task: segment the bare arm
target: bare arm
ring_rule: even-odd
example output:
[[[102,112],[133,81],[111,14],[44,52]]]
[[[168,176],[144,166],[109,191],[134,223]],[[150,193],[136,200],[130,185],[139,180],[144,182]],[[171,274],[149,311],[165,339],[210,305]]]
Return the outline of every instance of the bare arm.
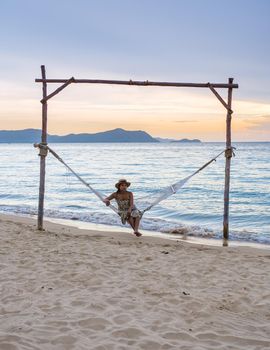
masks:
[[[112,194],[104,199],[103,201],[108,207],[110,204],[110,200],[115,198],[115,193],[112,193]]]
[[[130,213],[133,207],[134,203],[134,201],[133,194],[134,193],[130,192],[130,204],[129,211]]]
[[[105,198],[105,199],[110,200],[114,199],[115,197],[115,193],[112,193],[111,195]]]

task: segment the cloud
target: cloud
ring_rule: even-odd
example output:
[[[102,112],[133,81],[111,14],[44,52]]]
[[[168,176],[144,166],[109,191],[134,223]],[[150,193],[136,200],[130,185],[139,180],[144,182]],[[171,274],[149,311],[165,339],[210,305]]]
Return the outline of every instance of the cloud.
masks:
[[[175,120],[174,123],[195,123],[199,122],[199,120]]]
[[[263,116],[258,116],[251,118],[246,119],[245,121],[248,125],[245,127],[248,129],[256,130],[260,130],[264,131],[269,130],[270,132],[270,115],[261,115]]]

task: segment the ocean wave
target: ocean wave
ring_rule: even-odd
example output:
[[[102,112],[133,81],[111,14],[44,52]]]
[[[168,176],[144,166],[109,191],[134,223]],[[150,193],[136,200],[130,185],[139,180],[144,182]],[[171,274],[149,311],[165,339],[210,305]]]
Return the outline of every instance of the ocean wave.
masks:
[[[156,231],[164,234],[164,238],[168,234],[173,234],[181,236],[192,237],[218,239],[222,239],[222,232],[209,228],[202,227],[198,225],[191,225],[181,224],[178,222],[158,218],[148,217],[144,217],[141,223],[141,228],[150,231]],[[104,210],[88,212],[90,211],[79,212],[75,212],[71,210],[45,209],[43,214],[47,217],[80,221],[111,226],[123,226],[120,221],[118,216],[113,213],[102,211]],[[230,232],[230,240],[235,241],[242,241],[266,244],[270,244],[270,235],[266,235],[262,236],[245,230],[238,231],[234,230]],[[0,212],[13,214],[30,216],[37,215],[37,208],[27,205],[23,206],[5,205],[0,205]],[[76,205],[78,206],[66,206],[70,209],[83,209],[83,207]]]

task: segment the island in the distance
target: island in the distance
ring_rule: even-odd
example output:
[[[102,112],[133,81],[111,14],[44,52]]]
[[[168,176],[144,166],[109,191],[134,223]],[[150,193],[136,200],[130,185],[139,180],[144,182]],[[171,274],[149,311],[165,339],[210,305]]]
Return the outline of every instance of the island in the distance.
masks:
[[[168,138],[164,138],[156,137],[156,140],[160,141],[158,142],[167,143],[173,143],[171,142],[176,143],[201,143],[202,141],[198,139],[188,139],[186,138],[178,140]]]
[[[48,134],[47,139],[49,143],[118,143],[122,143],[126,142],[133,143],[142,143],[149,142],[153,143],[166,142],[202,142],[199,140],[191,140],[187,139],[177,140],[169,139],[155,138],[146,132],[141,130],[131,131],[120,128],[117,128],[112,130],[89,134],[91,133],[70,134],[61,136],[59,135],[52,135]],[[0,143],[35,143],[39,141],[41,137],[41,129],[25,129],[23,130],[0,130]]]
[[[187,138],[183,139],[170,141],[175,143],[179,142],[178,143],[180,142],[181,143],[201,143],[201,140],[197,139],[185,139]]]

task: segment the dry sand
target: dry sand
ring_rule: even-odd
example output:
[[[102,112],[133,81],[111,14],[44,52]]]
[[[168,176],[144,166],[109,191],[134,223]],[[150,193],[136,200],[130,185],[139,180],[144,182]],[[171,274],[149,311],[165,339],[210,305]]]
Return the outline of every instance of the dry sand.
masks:
[[[192,244],[151,237],[138,238],[126,233],[83,230],[46,222],[46,231],[39,233],[32,219],[0,215],[0,235],[1,239],[0,256],[1,299],[0,304],[0,350],[27,349],[100,349],[148,349],[193,349],[270,349],[270,251],[261,249],[238,247],[226,248]]]

